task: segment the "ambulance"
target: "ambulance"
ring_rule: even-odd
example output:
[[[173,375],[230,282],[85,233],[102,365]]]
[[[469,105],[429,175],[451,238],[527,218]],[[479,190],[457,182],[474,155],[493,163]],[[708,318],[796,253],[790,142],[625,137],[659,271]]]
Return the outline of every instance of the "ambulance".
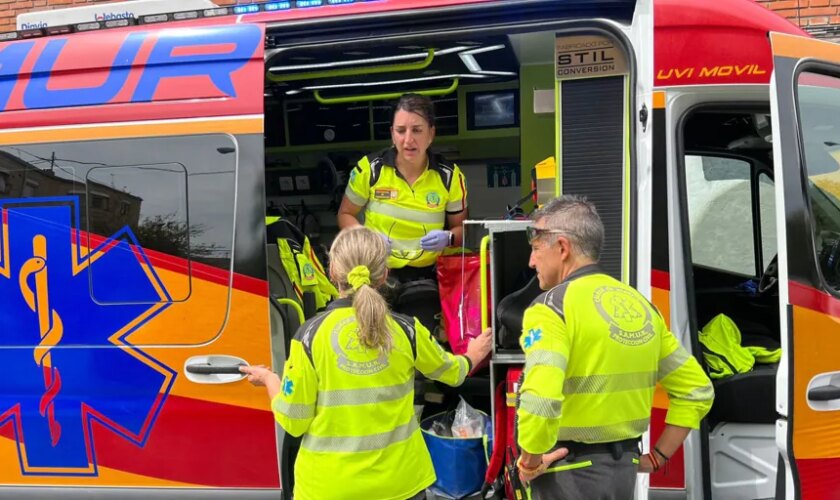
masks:
[[[433,98],[438,116],[436,150],[460,166],[469,183],[470,219],[492,233],[516,232],[523,224],[503,216],[531,192],[532,167],[550,156],[556,160],[548,192],[584,194],[597,204],[608,231],[602,267],[650,297],[684,345],[703,363],[698,331],[719,313],[731,317],[745,338],[782,352],[781,362],[715,381],[716,404],[667,469],[638,479],[637,498],[740,499],[840,499],[840,163],[840,47],[814,38],[750,0],[285,0],[223,6],[168,2],[166,8],[138,10],[143,1],[107,5],[112,11],[64,11],[20,23],[19,29],[0,36],[0,498],[291,498],[295,445],[274,422],[264,392],[242,380],[239,364],[265,364],[280,372],[294,328],[316,311],[303,289],[311,275],[283,265],[275,241],[266,241],[266,214],[290,220],[309,241],[300,261],[311,263],[336,232],[335,213],[350,169],[362,155],[389,146],[390,102],[406,91]],[[488,246],[493,302],[517,291],[516,275],[528,272],[525,245],[510,253],[501,235]],[[472,382],[476,405],[492,415],[492,384],[518,356],[497,345],[489,368]],[[657,390],[649,439],[654,442],[663,426],[668,396]]]

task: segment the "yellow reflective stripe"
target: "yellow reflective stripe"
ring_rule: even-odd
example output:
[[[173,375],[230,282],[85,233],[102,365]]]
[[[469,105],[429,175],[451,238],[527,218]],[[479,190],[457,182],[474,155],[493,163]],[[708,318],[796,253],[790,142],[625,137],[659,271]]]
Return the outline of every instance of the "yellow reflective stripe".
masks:
[[[588,443],[597,443],[617,441],[634,438],[639,436],[646,431],[649,425],[649,418],[621,422],[609,425],[584,427],[573,427],[562,425],[558,434],[558,440],[563,441],[578,441]]]
[[[447,372],[453,365],[453,361],[450,359],[446,359],[444,363],[438,368],[429,374],[427,378],[437,379]]]
[[[588,467],[592,465],[592,460],[586,461],[573,463],[554,467],[546,469],[544,473],[551,473],[570,470],[578,469]]]
[[[564,394],[596,394],[611,393],[642,389],[651,389],[655,387],[657,372],[636,372],[634,373],[628,373],[608,375],[595,375],[575,377],[568,377],[565,381],[563,391]]]
[[[454,363],[452,358],[447,358],[441,366],[428,375],[428,378],[437,380],[453,367]],[[468,368],[467,360],[462,356],[457,356],[455,359],[457,360],[459,371],[458,377],[454,385],[458,386],[462,384],[467,374]]]
[[[659,361],[657,381],[660,381],[679,368],[688,360],[690,355],[688,353],[684,348],[679,347],[664,358]]]
[[[390,431],[370,435],[348,436],[320,436],[309,434],[305,434],[301,444],[302,448],[312,451],[321,452],[356,452],[380,450],[395,443],[406,440],[419,429],[416,419],[412,418],[408,422]]]
[[[632,461],[632,463],[637,465],[640,464],[640,460],[636,458],[633,458]]]
[[[349,186],[345,191],[345,196],[354,204],[358,206],[364,206],[368,203],[368,199],[358,194]]]
[[[413,379],[409,379],[408,381],[402,384],[370,388],[346,389],[319,391],[317,405],[320,407],[329,407],[353,405],[362,405],[397,400],[406,396],[412,392],[414,387]]]
[[[567,360],[565,356],[559,352],[540,349],[535,349],[527,352],[525,367],[526,370],[536,366],[549,366],[565,370],[567,366]]]
[[[712,400],[714,397],[714,390],[712,384],[708,384],[702,387],[697,388],[685,395],[680,396],[676,395],[668,395],[672,398],[688,401],[700,402]]]
[[[306,419],[314,417],[315,413],[315,406],[312,404],[289,403],[277,397],[272,403],[272,410],[285,416],[291,419]]]
[[[374,200],[369,200],[366,211],[404,221],[425,224],[443,224],[445,221],[445,215],[443,211],[435,212],[418,210],[402,207],[394,204],[381,202]]]
[[[562,402],[554,399],[546,398],[537,395],[531,392],[526,392],[519,395],[519,409],[536,416],[547,418],[556,418],[560,416],[562,406]]]

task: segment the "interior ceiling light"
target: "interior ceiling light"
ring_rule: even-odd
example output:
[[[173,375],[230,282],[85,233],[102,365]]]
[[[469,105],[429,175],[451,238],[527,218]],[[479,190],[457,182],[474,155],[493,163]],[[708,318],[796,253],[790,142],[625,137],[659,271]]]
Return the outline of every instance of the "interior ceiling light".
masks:
[[[362,82],[328,85],[308,86],[297,89],[286,91],[286,95],[295,95],[308,90],[321,90],[351,87],[368,87],[384,85],[388,85],[445,79],[466,78],[482,79],[487,77],[486,75],[476,74],[450,74],[448,75],[443,75],[424,77],[419,77],[406,79],[386,81]]]
[[[483,70],[473,55],[504,49],[505,45],[500,44],[491,46],[472,49],[458,53],[460,58],[469,71],[475,74],[490,76],[515,76],[516,73],[505,71],[497,71]]]
[[[416,59],[423,59],[429,56],[428,52],[417,52],[419,53],[397,55],[374,58],[348,60],[346,61],[337,61],[326,63],[282,66],[275,66],[270,68],[269,71],[275,72],[286,71],[294,71],[327,68],[333,68],[345,66],[364,65],[375,63],[405,60]],[[458,46],[435,51],[435,56],[445,55],[462,51],[470,47]]]

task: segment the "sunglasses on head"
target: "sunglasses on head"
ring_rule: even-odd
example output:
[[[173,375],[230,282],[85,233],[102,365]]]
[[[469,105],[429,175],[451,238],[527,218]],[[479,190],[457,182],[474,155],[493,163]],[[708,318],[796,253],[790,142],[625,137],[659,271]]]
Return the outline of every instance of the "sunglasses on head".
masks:
[[[568,232],[563,230],[543,228],[539,228],[532,226],[526,227],[526,233],[527,239],[529,244],[535,240],[546,234],[568,234]]]

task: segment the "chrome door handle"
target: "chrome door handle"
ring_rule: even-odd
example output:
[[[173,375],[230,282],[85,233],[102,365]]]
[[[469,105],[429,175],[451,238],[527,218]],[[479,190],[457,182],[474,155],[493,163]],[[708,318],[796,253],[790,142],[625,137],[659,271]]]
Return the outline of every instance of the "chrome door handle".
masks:
[[[226,355],[208,355],[204,356],[195,356],[186,360],[184,366],[185,377],[192,382],[204,384],[222,384],[240,381],[247,376],[239,371],[241,366],[249,366],[246,361],[238,357]]]

